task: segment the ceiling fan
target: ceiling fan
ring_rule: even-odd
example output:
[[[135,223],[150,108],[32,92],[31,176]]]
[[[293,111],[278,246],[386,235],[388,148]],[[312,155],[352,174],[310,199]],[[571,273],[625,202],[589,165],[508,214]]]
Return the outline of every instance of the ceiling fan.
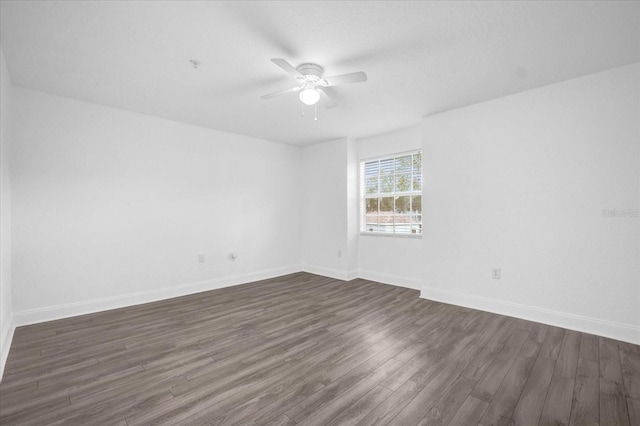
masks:
[[[338,85],[362,82],[368,81],[365,72],[356,72],[330,77],[323,77],[323,68],[317,64],[309,63],[303,63],[296,68],[284,59],[274,58],[270,60],[298,81],[300,85],[262,96],[261,99],[268,99],[289,93],[300,92],[299,97],[301,101],[306,105],[315,105],[322,97],[325,108],[331,108],[336,106],[336,102],[331,95],[326,89]]]

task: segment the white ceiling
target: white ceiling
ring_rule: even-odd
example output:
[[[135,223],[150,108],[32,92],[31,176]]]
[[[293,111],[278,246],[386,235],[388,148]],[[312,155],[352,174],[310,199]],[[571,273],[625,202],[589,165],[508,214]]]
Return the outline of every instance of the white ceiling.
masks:
[[[639,61],[640,57],[640,3],[604,1],[544,2],[422,2],[396,1],[284,2],[88,1],[2,1],[0,39],[13,84],[207,127],[297,145],[344,137],[361,137],[414,125],[424,116]],[[301,105],[295,94],[265,101],[258,96],[296,85],[294,80],[269,61],[279,56],[295,66],[308,61],[322,65],[326,76],[365,70],[369,82],[334,88],[340,105],[333,109],[318,108],[319,122],[313,122],[313,108],[308,107],[306,117],[300,117]],[[202,62],[198,70],[191,67],[190,58]]]

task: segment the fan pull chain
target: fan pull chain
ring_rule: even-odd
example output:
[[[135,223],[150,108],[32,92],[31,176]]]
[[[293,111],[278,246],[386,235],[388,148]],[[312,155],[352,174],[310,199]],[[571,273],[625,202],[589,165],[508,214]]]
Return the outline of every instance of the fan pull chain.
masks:
[[[318,122],[317,113],[317,104],[318,103],[314,104],[314,121]]]
[[[301,104],[301,117],[304,117],[304,104]]]

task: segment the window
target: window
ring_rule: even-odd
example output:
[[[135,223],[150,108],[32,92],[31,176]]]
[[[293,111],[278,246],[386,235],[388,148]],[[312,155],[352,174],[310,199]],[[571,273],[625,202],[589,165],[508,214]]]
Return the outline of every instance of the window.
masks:
[[[361,233],[413,235],[422,233],[422,160],[420,151],[416,151],[383,158],[361,161],[360,168],[361,210]]]

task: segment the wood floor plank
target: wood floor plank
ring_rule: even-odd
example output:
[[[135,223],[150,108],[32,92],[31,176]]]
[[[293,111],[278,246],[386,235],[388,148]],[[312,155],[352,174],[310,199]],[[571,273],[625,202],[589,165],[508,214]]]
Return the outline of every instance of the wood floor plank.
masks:
[[[225,425],[247,424],[251,422],[246,419],[259,414],[264,414],[265,409],[273,405],[284,391],[289,399],[293,392],[297,400],[303,400],[324,387],[317,381],[303,382],[292,376],[285,378],[275,386],[263,391],[258,388],[227,398],[210,398],[208,403],[194,409],[180,420],[180,425],[185,426],[206,424]],[[275,416],[271,414],[266,421],[273,420]]]
[[[447,336],[453,338],[453,333],[449,334],[445,331],[437,328],[434,333],[430,333],[430,348],[412,358],[387,379],[383,382],[383,386],[395,391],[405,384],[405,382],[414,378],[414,382],[422,384],[427,381],[424,377],[437,374],[437,364],[442,361],[443,352],[441,349],[447,347],[449,342]]]
[[[472,391],[471,395],[479,399],[490,402],[516,358],[522,346],[527,339],[528,335],[528,331],[519,330],[515,330],[501,352],[494,360],[491,365]]]
[[[292,367],[284,358],[287,354],[283,354],[278,358],[282,361],[265,372],[260,366],[252,369],[228,370],[222,379],[217,380],[207,387],[200,382],[195,388],[186,390],[172,402],[172,406],[166,405],[154,411],[126,418],[129,424],[144,424],[151,422],[170,424],[180,423],[185,424],[204,415],[211,415],[215,416],[215,412],[227,412],[235,405],[239,405],[252,398],[266,387],[270,387],[284,380],[290,375],[297,373],[291,371]]]
[[[597,361],[579,358],[578,363],[575,385],[569,424],[577,426],[595,424],[599,424],[600,420],[599,405],[599,366]],[[589,354],[592,352],[588,351],[584,354]],[[584,353],[581,346],[581,354]]]
[[[575,379],[578,358],[579,354],[581,337],[581,333],[568,329],[564,336],[554,374],[570,379]]]
[[[617,341],[602,337],[598,337],[599,347],[599,371],[600,377],[620,385],[621,391],[624,392],[622,388],[622,373],[619,350]]]
[[[636,345],[532,322],[422,299],[418,291],[359,279],[346,282],[306,273],[294,274],[187,296],[16,328],[0,388],[0,424],[5,425],[214,425],[413,425],[480,424],[484,426],[516,424],[638,424],[640,420],[640,348]]]
[[[323,392],[321,398],[314,401],[313,408],[307,405],[302,412],[298,411],[294,411],[295,417],[290,416],[287,412],[288,416],[293,418],[296,423],[302,425],[323,425],[328,423],[344,410],[351,406],[369,391],[378,385],[390,374],[398,368],[402,363],[394,358],[390,359],[358,383],[341,393],[335,394],[328,392]]]
[[[7,425],[22,425],[47,415],[52,411],[61,408],[67,410],[71,405],[68,397],[63,396],[51,398],[30,400],[19,405],[6,405],[0,402],[0,408],[2,408],[2,413],[0,416],[0,424]]]
[[[550,359],[555,360],[558,358],[563,340],[564,340],[565,330],[557,327],[549,327],[545,340],[542,347],[540,351],[540,356]]]
[[[349,406],[344,410],[333,418],[329,423],[325,423],[329,426],[348,426],[355,425],[361,421],[365,417],[378,405],[389,397],[393,392],[379,385],[375,387],[354,404]]]
[[[552,377],[556,361],[539,355],[530,374],[526,382],[512,416],[512,420],[515,425],[523,425],[534,424],[539,421],[543,408],[548,390]]]
[[[553,426],[568,425],[569,421],[575,382],[574,379],[569,379],[563,376],[558,375],[554,375],[551,381],[542,413],[539,424],[541,426]]]
[[[64,415],[49,413],[41,418],[48,426],[59,425],[71,425],[108,424],[115,418],[125,418],[138,412],[148,410],[170,401],[173,397],[169,391],[158,391],[154,393],[137,394],[134,396],[129,395],[118,398],[105,401],[99,404],[92,404],[82,408],[74,407],[73,411]]]
[[[627,409],[627,402],[624,396],[619,393],[614,393],[600,392],[600,423],[604,425],[629,426],[629,415]]]
[[[282,415],[270,422],[264,425],[267,426],[295,426],[296,424],[294,421],[284,414],[282,414]]]
[[[579,358],[585,360],[598,362],[599,358],[598,341],[597,336],[592,335],[585,333],[581,333],[581,338],[579,354]]]
[[[268,393],[259,395],[249,402],[219,414],[224,419],[221,421],[215,421],[211,424],[227,424],[231,425],[240,424],[263,424],[271,422],[279,415],[284,413],[288,410],[311,396],[324,387],[321,383],[311,379],[300,380],[292,378],[293,382],[290,387],[286,384],[281,384],[269,390]]]
[[[423,378],[425,386],[415,397],[412,401],[403,408],[392,420],[390,424],[397,425],[414,425],[421,421],[426,416],[442,394],[452,385],[466,367],[470,360],[480,352],[479,348],[472,344],[469,344],[460,351],[442,360],[440,364],[437,364],[437,373],[431,378],[427,380]]]
[[[538,350],[534,349],[541,347],[541,343],[537,343],[535,335],[530,335],[527,341],[523,345],[520,352],[500,386],[493,397],[483,417],[479,423],[484,426],[494,426],[504,422],[504,418],[508,421],[511,417],[518,401],[525,384],[528,379],[538,354]]]
[[[489,403],[472,396],[469,396],[462,405],[455,415],[448,424],[451,426],[465,426],[478,424],[489,404]]]
[[[358,426],[386,425],[425,387],[409,380],[376,407],[365,417],[358,423]]]
[[[599,336],[599,361],[600,383],[600,421],[604,424],[612,424],[624,426],[629,424],[629,415],[627,409],[627,405],[620,358],[620,354],[617,341]]]
[[[245,423],[262,424],[272,417],[273,412],[286,412],[307,399],[311,400],[319,395],[311,394],[305,395],[300,393],[290,397],[277,398],[270,405],[256,412],[242,421]],[[393,353],[388,349],[367,360],[356,368],[361,369],[375,367],[383,361],[393,358]],[[320,380],[327,375],[323,371],[331,370],[333,365],[330,362],[326,369],[322,365],[314,368],[314,371],[304,374],[305,381],[312,380]],[[350,377],[357,373],[358,370],[354,370]]]
[[[476,383],[476,381],[461,374],[452,385],[436,403],[429,412],[418,424],[422,426],[441,426],[449,424],[451,420],[465,401]]]
[[[507,321],[501,323],[502,326],[494,332],[492,337],[479,355],[471,361],[462,374],[476,381],[483,377],[495,358],[500,354],[502,350],[509,340],[512,334],[512,329]]]
[[[630,425],[640,425],[640,400],[635,399],[631,398],[627,398],[627,404],[629,415]]]
[[[410,379],[420,384],[426,384],[433,380],[437,376],[442,374],[443,369],[448,367],[454,361],[456,361],[456,366],[460,366],[462,360],[464,363],[463,368],[465,368],[468,364],[482,349],[473,344],[474,336],[469,334],[465,334],[455,341],[444,344],[433,353],[433,355],[437,361],[434,363],[430,363],[414,374]]]
[[[619,346],[621,367],[622,370],[626,396],[633,399],[640,400],[640,352],[637,345],[633,345],[625,342],[618,342]]]

